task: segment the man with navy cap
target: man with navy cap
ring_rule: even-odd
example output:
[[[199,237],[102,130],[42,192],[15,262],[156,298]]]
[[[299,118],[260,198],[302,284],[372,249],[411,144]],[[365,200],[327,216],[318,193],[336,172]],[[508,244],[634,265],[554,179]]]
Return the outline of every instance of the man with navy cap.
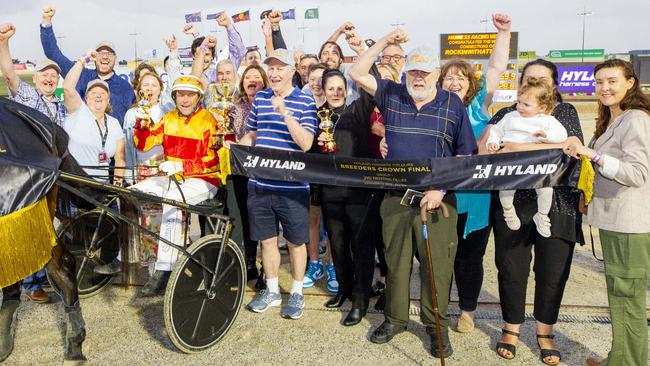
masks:
[[[122,126],[126,111],[136,102],[135,94],[131,85],[127,80],[117,75],[114,71],[114,67],[116,59],[115,47],[111,42],[103,41],[98,44],[95,48],[97,55],[95,63],[95,69],[84,69],[77,85],[77,90],[83,99],[85,95],[86,85],[92,80],[99,78],[107,83],[110,89],[110,103],[112,111],[109,114],[117,119]],[[74,61],[65,56],[59,48],[52,26],[52,18],[55,13],[55,8],[51,6],[46,6],[42,11],[42,20],[40,30],[41,38],[41,42],[45,55],[59,66],[61,71],[61,75],[65,77],[74,64]]]
[[[404,69],[406,83],[400,84],[371,75],[369,71],[377,56],[389,46],[397,46],[407,41],[409,37],[399,28],[382,38],[366,52],[360,55],[358,61],[350,70],[350,75],[356,83],[374,97],[375,102],[385,119],[386,131],[385,141],[388,147],[387,160],[402,160],[435,158],[471,154],[478,149],[465,108],[459,97],[436,86],[439,71],[437,55],[427,47],[419,47],[409,52]],[[425,259],[425,246],[420,219],[420,207],[426,207],[428,211],[436,210],[444,201],[449,210],[449,218],[444,218],[437,210],[428,215],[427,229],[430,234],[430,247],[435,278],[445,358],[453,352],[448,336],[449,319],[447,309],[457,243],[456,225],[457,217],[454,193],[430,186],[425,192],[418,207],[407,207],[400,204],[404,191],[388,191],[381,206],[386,261],[387,265],[385,321],[369,336],[373,343],[387,343],[395,335],[405,330],[409,317],[409,301],[410,279],[413,257],[417,250],[421,262]],[[421,266],[420,272],[421,286],[421,319],[431,337],[431,352],[436,357],[440,357],[435,329],[434,309],[426,267]]]

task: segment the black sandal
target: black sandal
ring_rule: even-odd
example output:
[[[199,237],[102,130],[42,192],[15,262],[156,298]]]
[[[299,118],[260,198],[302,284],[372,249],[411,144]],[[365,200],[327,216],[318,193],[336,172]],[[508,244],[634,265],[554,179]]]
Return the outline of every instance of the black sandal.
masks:
[[[503,342],[497,342],[496,345],[496,353],[501,357],[507,360],[511,360],[515,358],[516,354],[516,345]],[[514,336],[518,338],[520,337],[520,333],[516,332],[503,328],[502,329],[502,334],[508,334]],[[509,358],[499,352],[499,350],[505,350],[511,353],[512,357]]]
[[[550,366],[554,366],[559,364],[561,360],[561,354],[559,350],[555,349],[542,349],[539,343],[539,338],[546,339],[554,339],[555,335],[552,334],[548,335],[543,335],[537,334],[537,339],[538,339],[537,343],[540,350],[540,355],[541,361],[545,364]],[[552,362],[548,362],[544,359],[554,356],[558,358],[558,361],[553,363]]]

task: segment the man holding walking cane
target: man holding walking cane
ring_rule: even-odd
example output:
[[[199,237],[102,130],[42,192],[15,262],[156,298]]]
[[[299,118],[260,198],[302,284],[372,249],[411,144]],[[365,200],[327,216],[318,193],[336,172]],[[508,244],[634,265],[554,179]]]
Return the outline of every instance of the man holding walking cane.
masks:
[[[426,264],[427,243],[431,254],[431,267],[427,266],[420,271],[421,281],[421,319],[431,337],[431,353],[436,357],[442,356],[437,342],[442,339],[443,356],[447,357],[453,353],[448,336],[449,319],[447,309],[457,243],[455,198],[453,193],[430,186],[423,194],[418,204],[417,199],[406,200],[409,207],[400,204],[406,191],[387,191],[380,210],[384,225],[383,229],[387,267],[385,321],[369,336],[372,343],[385,343],[406,329],[408,321],[410,278],[413,258],[416,249],[422,262]],[[398,84],[389,80],[382,80],[369,74],[370,67],[379,54],[388,46],[404,43],[408,40],[407,34],[398,28],[382,38],[373,46],[361,55],[350,71],[350,75],[355,82],[375,98],[375,102],[385,119],[386,131],[385,141],[388,146],[387,160],[421,159],[462,155],[471,155],[477,148],[469,120],[462,102],[456,95],[436,87],[439,70],[439,64],[435,53],[426,47],[419,47],[409,52],[404,70],[406,77],[406,84]],[[425,240],[420,214],[420,207],[430,211],[439,208],[444,201],[450,217],[445,218],[439,209],[426,216],[426,230],[430,240]],[[437,306],[433,301],[432,288],[427,269],[435,270]],[[435,308],[438,308],[440,332],[436,332]]]

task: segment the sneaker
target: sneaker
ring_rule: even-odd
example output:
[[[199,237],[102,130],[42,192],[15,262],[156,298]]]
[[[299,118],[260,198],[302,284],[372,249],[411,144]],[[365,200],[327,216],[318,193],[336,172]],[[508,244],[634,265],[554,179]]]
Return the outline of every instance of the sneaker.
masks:
[[[323,271],[323,265],[319,262],[314,262],[310,261],[308,264],[308,267],[304,277],[303,284],[303,288],[308,288],[313,286],[318,279],[322,278],[324,274]]]
[[[339,286],[334,265],[331,263],[327,263],[326,267],[327,275],[327,288],[329,292],[334,293],[338,293]]]
[[[503,208],[503,213],[506,224],[507,225],[509,229],[514,231],[519,230],[521,226],[521,222],[517,216],[514,206],[512,208],[508,209]]]
[[[262,289],[258,294],[247,306],[248,309],[254,312],[261,313],[267,311],[271,307],[277,307],[281,305],[282,299],[279,293],[268,292],[268,289]]]
[[[537,232],[543,237],[551,237],[551,232],[550,230],[551,226],[550,219],[547,214],[543,214],[538,212],[533,216],[533,220],[536,226]]]
[[[304,300],[304,295],[296,293],[291,293],[288,300],[288,304],[281,312],[281,317],[289,319],[299,319],[303,316]]]
[[[120,273],[122,268],[122,262],[116,258],[111,262],[112,263],[96,266],[93,270],[94,272],[98,274],[107,275],[114,275]]]

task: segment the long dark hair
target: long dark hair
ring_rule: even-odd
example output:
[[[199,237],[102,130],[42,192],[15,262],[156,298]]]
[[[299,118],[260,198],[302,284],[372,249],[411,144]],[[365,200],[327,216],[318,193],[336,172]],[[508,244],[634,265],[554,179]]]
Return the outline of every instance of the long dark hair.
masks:
[[[326,41],[321,47],[318,54],[318,58],[322,60],[322,54],[324,50],[324,48],[328,45],[333,45],[335,49],[338,53],[340,58],[341,64],[343,63],[343,53],[341,47],[335,42],[330,41]]]
[[[622,70],[625,80],[633,79],[635,84],[626,93],[619,105],[621,110],[625,111],[631,109],[637,109],[645,112],[650,116],[650,99],[641,91],[638,77],[635,72],[633,66],[630,62],[618,59],[611,59],[600,63],[594,67],[594,75],[603,69],[610,68],[618,68]],[[596,121],[596,125],[595,138],[600,137],[606,130],[611,118],[610,108],[604,105],[599,100],[598,107],[598,115]]]
[[[519,83],[520,85],[523,84],[524,78],[525,73],[527,68],[531,66],[537,65],[545,67],[551,71],[553,84],[556,90],[555,97],[558,103],[562,103],[563,99],[558,89],[557,90],[558,84],[558,73],[557,66],[553,63],[549,61],[542,59],[536,59],[525,64],[521,73]]]

